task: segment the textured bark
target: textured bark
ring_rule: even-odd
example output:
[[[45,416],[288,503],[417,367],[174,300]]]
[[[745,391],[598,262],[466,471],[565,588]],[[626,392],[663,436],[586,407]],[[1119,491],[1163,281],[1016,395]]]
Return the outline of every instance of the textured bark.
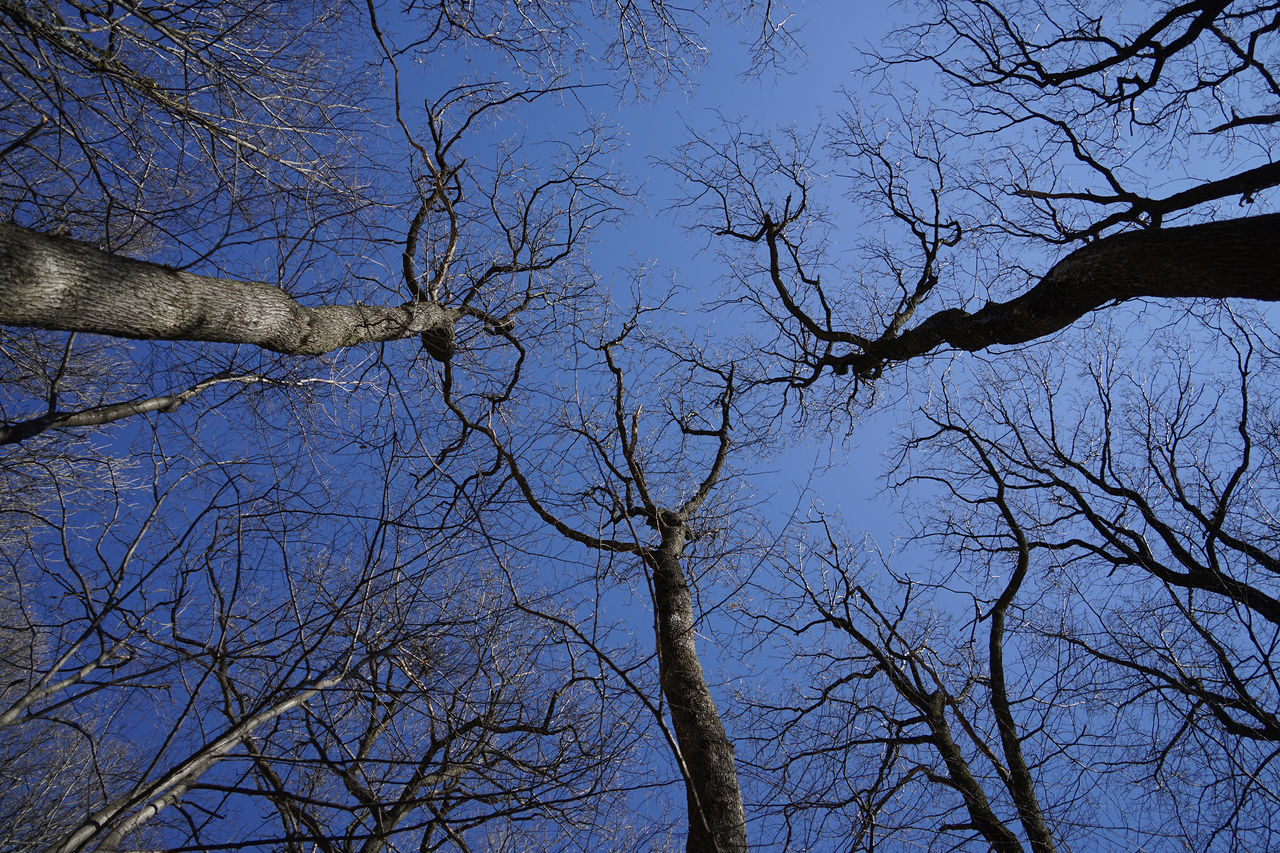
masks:
[[[196,275],[155,264],[115,256],[78,241],[46,235],[3,222],[0,226],[0,324],[103,334],[137,339],[209,341],[248,344],[291,355],[318,355],[349,346],[421,336],[429,353],[440,361],[452,356],[457,311],[432,302],[416,302],[394,307],[351,305],[312,307],[302,305],[280,288],[263,283]]]
[[[1086,245],[1060,261],[1029,291],[1007,302],[989,303],[973,314],[954,308],[938,312],[899,336],[874,340],[863,351],[828,359],[835,372],[874,377],[884,366],[918,357],[945,345],[972,352],[992,346],[1022,344],[1061,330],[1103,306],[1138,298],[1244,298],[1280,302],[1280,213],[1259,216],[1174,228],[1119,233]]]
[[[1023,853],[1023,848],[1017,837],[994,812],[980,783],[973,776],[963,752],[954,739],[946,715],[946,695],[940,690],[926,698],[923,710],[932,733],[932,740],[948,769],[949,777],[944,781],[958,792],[964,800],[970,817],[971,827],[980,833],[993,851],[1000,853]]]
[[[735,767],[734,752],[708,687],[697,655],[691,592],[680,561],[688,531],[682,522],[663,526],[661,546],[649,556],[654,576],[655,606],[658,615],[662,691],[667,700],[686,775],[689,829],[686,853],[740,853],[747,850],[745,816]]]

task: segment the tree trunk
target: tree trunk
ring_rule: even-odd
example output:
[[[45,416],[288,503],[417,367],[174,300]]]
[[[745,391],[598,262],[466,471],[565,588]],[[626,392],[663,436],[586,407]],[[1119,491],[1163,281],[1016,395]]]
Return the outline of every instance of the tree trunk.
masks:
[[[320,677],[242,720],[194,751],[190,756],[150,782],[139,781],[133,789],[85,818],[83,822],[57,845],[49,849],[49,853],[76,853],[93,848],[111,850],[166,808],[179,800],[207,771],[237,748],[257,728],[306,703],[313,697],[342,683],[350,670],[344,670]]]
[[[661,688],[667,700],[686,778],[689,829],[686,853],[740,853],[747,850],[745,818],[734,760],[734,752],[710,692],[696,651],[692,597],[680,560],[686,541],[687,529],[683,523],[664,525],[661,545],[649,557],[654,576],[655,604],[658,618]]]
[[[901,335],[872,341],[865,351],[829,359],[836,372],[873,376],[885,365],[911,359],[945,345],[969,351],[1028,342],[1063,329],[1089,313],[1110,304],[1138,298],[1244,298],[1280,302],[1280,213],[1189,226],[1118,233],[1086,245],[1061,260],[1029,291],[1006,302],[988,304],[971,314],[957,308],[940,311]]]
[[[949,776],[942,781],[963,797],[972,826],[996,853],[1023,853],[1022,845],[1016,836],[995,813],[981,785],[973,775],[961,748],[955,741],[947,717],[947,695],[940,689],[931,694],[923,695],[922,712],[932,734],[931,740],[946,765]]]
[[[433,302],[412,302],[396,307],[353,305],[310,307],[301,305],[280,288],[268,284],[196,275],[156,264],[111,255],[79,241],[46,235],[7,223],[0,223],[0,324],[103,334],[137,339],[213,341],[253,345],[289,355],[319,355],[347,346],[421,336],[431,356],[443,361],[452,355],[457,311]]]

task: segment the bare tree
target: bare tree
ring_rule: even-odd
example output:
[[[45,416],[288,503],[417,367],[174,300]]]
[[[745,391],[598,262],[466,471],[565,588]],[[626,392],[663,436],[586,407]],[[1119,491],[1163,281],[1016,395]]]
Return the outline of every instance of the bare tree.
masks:
[[[8,218],[28,226],[6,225],[0,240],[0,324],[148,339],[240,342],[287,354],[316,355],[353,345],[419,337],[437,361],[451,357],[457,321],[470,316],[489,328],[506,325],[529,299],[503,304],[492,297],[496,281],[545,272],[562,261],[599,219],[614,183],[595,166],[607,144],[590,132],[564,170],[526,186],[510,152],[501,152],[492,175],[460,151],[472,129],[497,111],[581,85],[562,64],[592,46],[616,53],[623,87],[651,72],[663,78],[676,70],[696,37],[691,21],[664,3],[623,4],[600,20],[577,3],[536,3],[517,9],[498,3],[426,4],[388,31],[383,18],[396,16],[375,4],[308,17],[306,8],[281,3],[272,18],[229,4],[210,14],[199,4],[155,10],[132,2],[100,9],[55,3],[16,6],[5,15],[11,134],[4,161]],[[403,248],[402,280],[377,281],[379,302],[398,292],[402,303],[368,305],[352,294],[343,269],[311,291],[348,299],[317,306],[299,303],[287,288],[304,270],[286,256],[308,256],[323,234],[357,226],[366,232],[341,245],[356,259],[387,237],[387,211]],[[410,112],[401,98],[403,60],[477,43],[495,55],[508,79],[463,80],[437,90],[423,111]],[[384,163],[355,163],[341,153],[367,147],[386,118],[399,127],[410,152],[411,194],[393,189]],[[322,51],[338,31],[370,34],[364,41],[384,59],[390,92],[371,101],[369,75],[346,72]],[[279,277],[275,282],[186,272],[234,249],[243,265],[246,246],[264,248]],[[132,258],[156,244],[178,268]],[[360,169],[380,182],[361,185],[354,176]],[[403,211],[408,228],[393,221]]]
[[[917,424],[898,480],[904,504],[918,513],[917,546],[885,557],[869,542],[850,542],[824,517],[781,569],[792,591],[761,612],[755,629],[779,632],[798,664],[791,698],[760,702],[759,748],[749,770],[775,785],[775,805],[794,846],[805,847],[839,832],[867,850],[881,843],[1002,850],[1121,849],[1150,845],[1233,850],[1265,845],[1276,810],[1274,623],[1266,616],[1275,583],[1267,562],[1274,537],[1274,408],[1263,391],[1276,364],[1271,330],[1257,321],[1218,310],[1147,341],[1125,341],[1124,327],[1093,329],[1062,350],[1044,349],[977,369],[961,391],[943,391]]]
[[[315,356],[358,345],[417,338],[430,358],[447,361],[456,352],[460,324],[464,340],[508,328],[520,312],[560,298],[579,271],[579,248],[594,227],[613,218],[621,184],[607,166],[612,140],[585,122],[580,138],[555,140],[563,156],[530,157],[481,137],[492,121],[540,98],[562,97],[583,83],[572,71],[575,50],[617,50],[621,87],[677,72],[701,18],[660,4],[626,5],[601,18],[581,4],[433,3],[400,10],[374,3],[325,9],[279,3],[268,17],[256,6],[185,4],[158,10],[134,2],[101,7],[42,2],[16,5],[1,18],[6,67],[6,133],[0,200],[8,211],[0,242],[0,324],[141,339],[239,343],[279,354]],[[240,365],[192,370],[192,353],[216,359],[226,348],[199,347],[168,363],[154,348],[135,351],[161,362],[142,371],[154,377],[178,365],[182,382],[126,397],[106,389],[71,422],[56,406],[21,413],[12,429],[49,428],[126,412],[120,402],[156,401],[133,410],[168,411],[185,390],[215,384],[224,374],[263,373]],[[434,83],[423,108],[410,107],[401,96],[409,63],[459,50],[482,50],[493,61],[474,77]],[[329,55],[339,41],[351,55],[365,48],[371,61],[363,69]]]
[[[252,787],[279,817],[256,839],[240,828],[211,825],[204,843],[221,837],[240,846],[286,843],[287,849],[353,850],[471,848],[481,839],[504,832],[551,849],[571,844],[579,834],[607,828],[600,808],[609,801],[610,782],[630,744],[611,735],[595,681],[581,673],[566,673],[551,637],[539,638],[539,625],[508,607],[503,589],[477,570],[458,574],[450,589],[439,573],[396,573],[360,585],[375,596],[375,608],[350,621],[339,633],[358,635],[378,652],[354,677],[309,701],[299,714],[278,718],[242,740],[248,759],[202,780],[186,809],[193,812],[204,802],[236,797],[243,812]],[[234,720],[252,700],[228,672],[224,707]]]
[[[1239,217],[1239,205],[1265,207],[1280,175],[1270,156],[1278,90],[1268,58],[1275,35],[1269,4],[1243,2],[1161,3],[1137,12],[1099,3],[919,3],[917,23],[867,60],[866,79],[883,81],[881,90],[851,92],[849,108],[829,135],[826,157],[808,133],[778,139],[734,125],[689,144],[675,163],[692,187],[685,203],[725,244],[746,299],[759,305],[777,328],[777,379],[808,388],[826,371],[869,383],[891,366],[947,350],[973,351],[1025,343],[1051,335],[1099,308],[1136,299],[1239,298],[1276,301],[1272,251],[1280,219],[1270,213]],[[847,192],[883,230],[864,239],[860,264],[831,254],[833,171],[848,177]],[[1166,191],[1171,162],[1181,174]],[[931,97],[924,86],[937,87],[944,97]]]
[[[702,16],[661,4],[622,5],[600,19],[584,4],[422,4],[403,9],[373,3],[350,7],[38,3],[0,9],[6,139],[0,159],[0,193],[9,221],[0,227],[0,324],[32,331],[6,331],[4,423],[6,477],[31,484],[30,500],[4,508],[25,538],[5,558],[15,589],[31,590],[17,612],[40,652],[20,661],[2,713],[10,748],[65,729],[86,758],[75,786],[48,764],[22,768],[25,786],[78,800],[34,835],[53,850],[313,845],[334,849],[477,844],[485,839],[567,839],[601,831],[625,737],[614,743],[598,685],[481,580],[486,569],[464,542],[482,478],[465,472],[468,449],[440,425],[434,363],[446,364],[445,386],[484,379],[541,332],[536,318],[515,333],[515,315],[576,296],[590,281],[579,250],[594,227],[613,218],[622,185],[608,170],[613,140],[590,125],[543,157],[485,136],[498,120],[530,102],[573,92],[572,52],[605,45],[628,86],[682,72]],[[420,110],[403,93],[412,60],[466,47],[498,58],[477,77],[437,81]],[[354,68],[329,52],[340,41],[347,56],[365,47],[375,62]],[[344,349],[413,338],[416,347]],[[100,446],[92,427],[122,423]],[[333,354],[327,363],[279,357]],[[138,415],[169,413],[166,425]]]
[[[449,406],[467,427],[488,439],[514,487],[540,520],[563,538],[607,559],[606,577],[632,577],[640,567],[652,609],[658,684],[658,696],[615,663],[609,665],[642,700],[662,731],[683,781],[687,805],[685,847],[689,852],[747,850],[747,821],[732,746],[697,649],[698,624],[706,617],[694,603],[699,591],[691,566],[699,542],[715,540],[716,532],[704,507],[723,481],[731,450],[738,391],[733,367],[710,368],[697,353],[684,355],[639,330],[640,309],[617,332],[601,342],[591,340],[593,326],[584,322],[573,347],[580,353],[576,387],[599,392],[599,400],[572,398],[559,403],[567,409],[550,447],[525,448],[529,436],[516,434],[507,423],[503,405],[519,392],[519,372],[498,395],[489,390],[450,394]],[[670,357],[673,363],[656,367],[643,355],[631,369],[642,376],[653,370],[680,389],[674,396],[668,389],[652,415],[629,387],[626,353],[632,349]],[[599,368],[604,380],[597,385],[589,370]],[[617,556],[636,565],[614,568]]]
[[[751,627],[797,638],[784,651],[804,662],[791,700],[762,700],[761,751],[747,766],[777,791],[772,806],[784,843],[806,849],[838,833],[869,849],[882,842],[1000,849],[1132,846],[1155,843],[1242,850],[1265,843],[1274,805],[1270,720],[1274,711],[1270,495],[1273,484],[1257,400],[1242,389],[1265,370],[1268,334],[1231,321],[1180,342],[1181,352],[1236,346],[1209,388],[1239,376],[1238,393],[1200,392],[1199,367],[1171,359],[1128,363],[1132,349],[1084,375],[1099,395],[1077,418],[1072,374],[1013,369],[1018,349],[1040,340],[1084,348],[1066,329],[1100,308],[1122,323],[1128,301],[1182,300],[1146,324],[1169,325],[1197,299],[1278,299],[1268,257],[1278,219],[1264,210],[1278,176],[1271,162],[1276,91],[1267,47],[1274,38],[1274,10],[1261,3],[1167,3],[1139,10],[1088,3],[919,3],[920,21],[870,58],[866,70],[883,88],[856,91],[824,150],[803,132],[766,135],[733,122],[688,144],[672,162],[691,190],[680,203],[722,239],[735,295],[771,319],[773,334],[753,350],[773,382],[813,390],[824,373],[853,379],[831,385],[846,403],[851,389],[888,388],[886,369],[951,350],[989,351],[990,372],[955,359],[944,373],[918,370],[930,401],[916,441],[935,448],[911,473],[950,499],[921,528],[941,545],[920,569],[914,551],[882,561],[826,532],[780,567],[793,581],[792,593]],[[835,214],[833,173],[846,177],[850,199],[879,227],[848,237]],[[1138,344],[1152,334],[1142,321],[1125,330]],[[1117,412],[1138,413],[1122,438]],[[1236,200],[1263,210],[1241,218]],[[960,405],[970,384],[978,401]]]
[[[1011,710],[1029,700],[1054,711],[1067,701],[1037,680],[1034,693],[1024,681],[1011,691],[1005,676],[1027,674],[1021,662],[1005,667],[1005,614],[1014,602],[1031,563],[1020,556],[1009,581],[994,600],[974,598],[979,619],[991,622],[985,638],[986,660],[974,645],[980,626],[973,622],[948,635],[938,615],[918,616],[936,607],[929,593],[941,591],[880,567],[821,521],[820,535],[793,570],[793,610],[780,619],[781,608],[761,617],[796,638],[795,653],[803,675],[796,679],[794,705],[782,702],[763,708],[767,724],[759,729],[763,749],[755,769],[774,787],[790,846],[805,847],[838,832],[852,849],[873,849],[886,842],[942,849],[958,847],[1013,851],[1055,851],[1059,792],[1040,778],[1044,767],[1024,714]],[[885,573],[897,581],[897,595],[880,590]],[[1046,710],[1039,717],[1056,722]]]
[[[1269,769],[1277,733],[1275,676],[1271,653],[1277,632],[1271,601],[1277,590],[1270,555],[1276,534],[1273,516],[1275,411],[1263,391],[1276,364],[1270,327],[1253,319],[1216,311],[1149,353],[1134,345],[1092,351],[1083,367],[1090,383],[1074,394],[1055,387],[1058,369],[1029,364],[1019,392],[998,405],[946,411],[936,440],[955,450],[952,435],[971,447],[956,461],[976,474],[975,456],[986,456],[986,481],[1005,481],[1028,542],[1071,575],[1095,611],[1062,624],[1042,623],[1034,629],[1047,640],[1098,662],[1110,703],[1155,720],[1139,772],[1174,800],[1180,828],[1195,845],[1250,846],[1275,809],[1276,793]],[[1003,546],[978,515],[964,537],[977,555]],[[1195,359],[1184,349],[1195,340]],[[1101,592],[1090,595],[1090,580]]]
[[[510,608],[463,526],[446,524],[448,513],[418,521],[415,503],[371,514],[358,492],[335,491],[272,457],[195,468],[177,454],[158,452],[150,464],[103,461],[80,482],[65,475],[42,483],[56,498],[5,506],[6,529],[30,529],[5,552],[5,572],[17,591],[5,635],[7,684],[0,719],[8,771],[18,776],[5,808],[45,815],[28,833],[44,849],[85,850],[137,845],[174,849],[316,844],[331,850],[446,844],[465,849],[505,823],[521,838],[569,838],[604,827],[615,764],[630,749],[625,730],[614,738],[594,679],[558,657],[559,646]],[[389,491],[416,481],[397,464],[379,471]],[[416,499],[435,506],[438,499],[417,480]],[[77,463],[49,459],[47,446],[39,463],[51,470]],[[91,537],[80,518],[107,516]],[[78,761],[77,772],[66,776],[55,759]],[[26,752],[42,743],[58,748],[52,754]]]
[[[1023,345],[1065,336],[1087,314],[1145,300],[1275,300],[1276,213],[1240,216],[1234,201],[1265,207],[1280,174],[1270,160],[1280,95],[1272,75],[1276,11],[1264,3],[935,3],[863,68],[872,83],[828,136],[752,133],[731,122],[672,158],[693,192],[683,203],[722,239],[737,299],[763,312],[772,331],[734,362],[651,334],[647,312],[604,307],[585,250],[594,231],[618,218],[630,189],[613,170],[614,137],[591,123],[541,149],[505,134],[507,117],[573,100],[586,84],[580,57],[601,56],[618,93],[682,79],[718,4],[511,2],[364,4],[0,4],[0,325],[0,443],[4,447],[3,587],[14,601],[0,616],[0,770],[21,779],[0,809],[49,819],[11,843],[55,849],[545,849],[653,844],[674,822],[633,826],[637,792],[680,790],[687,851],[747,850],[749,835],[795,849],[880,844],[1039,850],[1165,843],[1243,849],[1263,843],[1277,808],[1270,747],[1280,737],[1271,654],[1280,620],[1274,553],[1274,418],[1256,383],[1273,378],[1271,335],[1227,313],[1188,339],[1227,355],[1225,374],[1170,357],[1132,365],[1109,353],[1079,369],[1094,396],[1061,403],[1078,390]],[[946,349],[985,353],[929,379],[903,487],[942,493],[918,531],[942,546],[923,570],[852,548],[825,518],[789,560],[766,548],[749,648],[782,656],[794,693],[731,700],[716,634],[744,581],[728,557],[749,536],[719,515],[735,453],[770,434],[761,387],[807,393],[831,373],[842,404],[900,364],[927,365]],[[836,252],[838,173],[868,221],[852,263]],[[638,592],[654,641],[629,642],[607,603],[617,590]],[[763,15],[757,58],[788,44],[770,2],[734,15]],[[74,781],[30,753],[45,742],[85,768]],[[464,56],[484,59],[425,83],[410,73]],[[927,70],[944,83],[935,103],[911,89]],[[673,759],[667,771],[641,769],[656,743]],[[369,64],[334,62],[337,39]]]

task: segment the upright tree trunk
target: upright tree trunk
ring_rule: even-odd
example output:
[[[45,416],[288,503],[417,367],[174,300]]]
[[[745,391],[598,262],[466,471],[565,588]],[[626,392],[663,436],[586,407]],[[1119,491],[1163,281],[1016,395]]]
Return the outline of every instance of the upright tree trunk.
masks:
[[[747,850],[745,816],[735,767],[734,752],[709,689],[696,651],[692,595],[680,561],[688,531],[684,523],[664,525],[660,547],[651,553],[658,624],[662,691],[667,701],[686,776],[689,823],[687,853],[740,853]]]
[[[347,346],[421,336],[431,356],[444,361],[452,354],[457,311],[433,302],[414,302],[392,307],[349,305],[310,307],[302,305],[280,288],[263,283],[195,275],[160,265],[111,255],[79,241],[46,235],[8,223],[0,223],[0,324],[94,333],[139,339],[209,341],[248,344],[291,355],[319,355]]]

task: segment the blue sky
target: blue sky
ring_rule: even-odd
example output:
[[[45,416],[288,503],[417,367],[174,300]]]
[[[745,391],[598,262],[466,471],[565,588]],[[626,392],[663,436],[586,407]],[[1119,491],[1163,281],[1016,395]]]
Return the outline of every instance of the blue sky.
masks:
[[[146,498],[148,452],[163,460],[164,478],[175,480],[199,464],[209,468],[174,492],[176,527],[184,511],[194,517],[219,489],[245,489],[218,506],[246,529],[240,554],[264,595],[283,596],[281,580],[317,565],[358,566],[395,550],[394,523],[429,531],[448,485],[434,479],[434,457],[451,422],[439,400],[439,366],[420,355],[414,341],[335,354],[324,362],[292,363],[302,374],[334,368],[369,380],[360,390],[319,388],[314,406],[287,390],[268,389],[206,397],[175,414],[140,418],[93,436],[116,452],[134,452],[142,497]],[[669,206],[685,190],[674,172],[661,165],[692,134],[714,135],[725,119],[767,132],[787,125],[814,136],[820,161],[828,127],[852,97],[874,103],[867,81],[854,76],[860,47],[874,47],[901,11],[881,4],[799,3],[789,24],[806,50],[782,71],[750,75],[742,40],[754,34],[710,23],[709,55],[689,80],[637,98],[603,86],[522,106],[493,127],[478,129],[468,156],[485,157],[493,141],[517,135],[531,142],[527,156],[539,158],[538,141],[563,138],[590,120],[620,130],[616,165],[640,190],[620,223],[603,228],[589,247],[590,265],[604,287],[625,304],[637,288],[644,300],[674,291],[672,310],[654,317],[653,323],[710,345],[741,345],[756,318],[749,309],[704,311],[727,287],[715,237]],[[757,593],[763,600],[785,586],[768,560],[740,543],[768,543],[791,520],[805,521],[818,509],[842,521],[852,542],[868,535],[883,552],[897,551],[917,505],[928,502],[927,487],[913,487],[907,507],[882,490],[897,430],[909,429],[927,392],[949,381],[961,395],[981,380],[983,354],[888,371],[878,386],[878,406],[815,413],[802,423],[794,408],[777,421],[766,449],[748,448],[736,460],[725,515],[712,519],[726,527],[736,524],[739,563],[707,576],[702,654],[722,699],[733,686],[772,688],[791,662],[777,637],[762,640],[732,614],[735,579],[756,569]],[[529,589],[544,589],[604,638],[626,646],[634,661],[651,662],[654,638],[643,572],[566,544],[529,513],[517,496],[493,512],[495,529],[534,531],[493,549],[440,557],[440,571],[462,586],[506,557]],[[550,492],[563,465],[563,482],[576,490],[595,475],[579,445],[561,457],[545,451],[565,436],[542,417],[558,400],[532,392],[528,408],[511,407],[514,433]],[[837,167],[819,162],[815,191],[832,210],[831,256],[849,280],[823,279],[830,291],[855,286],[859,241],[879,227],[843,196]],[[200,371],[220,357],[276,366],[273,357],[162,342],[137,346],[139,372],[149,369],[148,352],[164,367],[157,386]],[[444,52],[402,68],[406,104],[417,105],[455,83],[464,58]],[[576,375],[564,349],[537,353],[544,371],[529,383],[560,391],[582,387],[586,411],[608,390],[599,373]],[[927,605],[969,617],[975,602],[1000,580],[994,561],[955,576]],[[384,256],[369,257],[368,289],[387,301],[406,298],[397,274],[399,209],[390,214]],[[657,739],[643,780],[662,780],[668,800],[648,799],[640,807],[679,825],[683,798],[671,758]],[[945,573],[960,558],[944,555],[930,565],[923,547],[894,561],[898,572]],[[454,546],[453,538],[428,532],[409,569],[434,561]],[[638,401],[662,420],[663,391],[687,391],[639,381]],[[335,284],[343,270],[317,269],[316,299],[351,295]],[[1106,315],[1139,339],[1144,329],[1127,308]],[[850,386],[830,375],[817,384],[830,402]],[[658,357],[636,368],[635,378],[652,380],[665,366]],[[107,537],[112,559],[132,529],[121,522],[124,532]],[[971,274],[968,295],[985,295],[986,279]],[[660,471],[672,480],[699,477],[701,470]],[[608,71],[580,68],[584,83]],[[385,148],[401,150],[394,127]],[[201,624],[200,606],[182,616]],[[249,523],[254,502],[268,509]],[[297,532],[289,532],[289,513],[298,513]],[[1039,254],[1019,256],[1035,267]],[[654,697],[656,678],[642,685]],[[1032,671],[1051,664],[1033,658]],[[573,517],[592,521],[590,508]]]

